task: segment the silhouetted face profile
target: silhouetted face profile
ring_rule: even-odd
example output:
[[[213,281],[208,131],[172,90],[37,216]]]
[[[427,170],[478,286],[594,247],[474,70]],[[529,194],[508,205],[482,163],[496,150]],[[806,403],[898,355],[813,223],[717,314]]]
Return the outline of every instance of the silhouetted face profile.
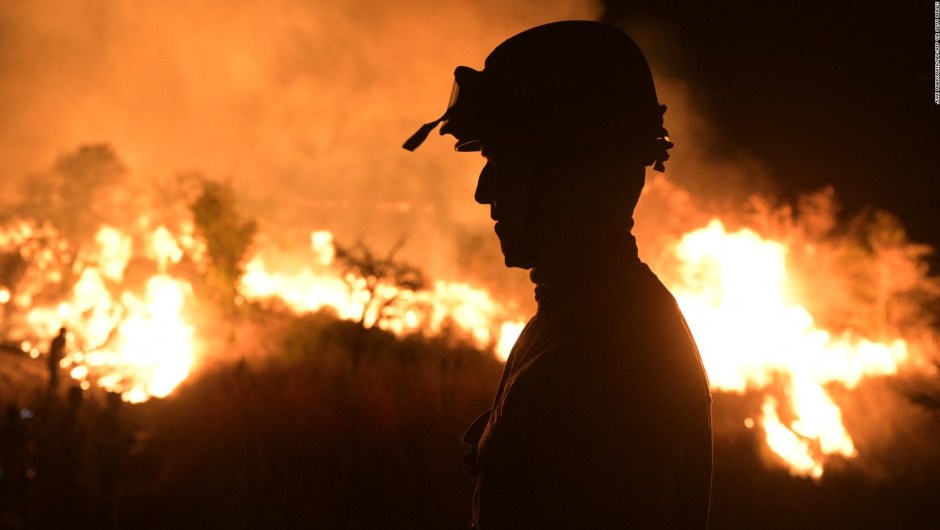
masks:
[[[539,209],[537,188],[539,183],[539,177],[536,165],[520,157],[507,153],[492,152],[484,147],[482,153],[486,162],[479,176],[474,198],[479,204],[489,206],[490,216],[495,223],[494,229],[499,240],[506,265],[510,267],[531,268],[537,263],[540,252],[538,243]]]
[[[511,149],[489,149],[484,141],[482,147],[485,164],[479,176],[474,199],[480,204],[488,206],[507,266],[528,269],[538,267],[563,267],[579,260],[594,247],[610,242],[632,227],[632,214],[644,181],[645,168],[631,159],[608,154],[602,155],[565,157],[514,153]]]
[[[639,48],[625,33],[609,25],[584,21],[566,21],[539,26],[508,39],[487,56],[482,72],[461,65],[455,71],[455,84],[448,110],[441,118],[422,127],[403,146],[411,151],[418,146],[438,123],[443,123],[440,133],[454,135],[458,151],[481,151],[486,161],[475,192],[475,201],[488,206],[507,266],[525,268],[544,267],[593,244],[602,244],[607,232],[632,227],[632,214],[644,182],[646,165],[662,171],[670,144],[661,123],[665,107],[658,104],[649,68]]]

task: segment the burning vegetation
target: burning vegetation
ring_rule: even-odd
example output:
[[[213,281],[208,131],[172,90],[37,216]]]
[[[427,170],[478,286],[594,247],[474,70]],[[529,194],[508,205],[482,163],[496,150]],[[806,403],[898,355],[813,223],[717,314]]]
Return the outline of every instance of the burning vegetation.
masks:
[[[311,230],[307,245],[293,247],[295,268],[285,267],[254,241],[259,225],[239,213],[231,187],[190,174],[155,193],[135,189],[111,147],[93,144],[59,158],[50,172],[33,177],[0,229],[0,299],[4,344],[31,357],[43,357],[59,326],[69,329],[67,352],[60,365],[84,389],[98,386],[134,403],[168,395],[202,366],[234,359],[230,352],[251,350],[252,344],[234,345],[237,336],[219,337],[225,322],[246,318],[245,307],[275,307],[299,314],[325,309],[366,329],[376,327],[398,335],[457,333],[479,349],[504,360],[525,319],[512,300],[459,280],[430,279],[423,270],[396,257],[406,241],[402,239],[383,256],[361,242],[345,247],[327,230]],[[843,420],[842,405],[853,401],[852,392],[862,380],[932,370],[935,337],[928,312],[939,291],[923,260],[931,249],[909,242],[896,220],[882,212],[865,213],[844,227],[837,225],[831,189],[805,198],[797,208],[773,207],[760,199],[722,217],[678,207],[688,202],[687,192],[659,176],[650,182],[638,212],[640,245],[681,306],[700,347],[714,392],[759,395],[760,406],[738,419],[748,428],[760,429],[770,451],[794,474],[820,478],[831,458],[856,459],[860,452]],[[677,218],[671,231],[642,231],[647,213]]]
[[[525,323],[524,301],[471,278],[438,278],[403,258],[404,237],[381,253],[362,241],[344,245],[327,227],[311,227],[303,241],[278,245],[265,231],[271,229],[246,215],[232,187],[195,174],[183,174],[152,188],[142,188],[109,145],[88,145],[60,157],[48,172],[32,176],[0,225],[0,335],[8,365],[21,368],[3,387],[20,404],[40,403],[47,376],[35,368],[50,361],[51,341],[61,326],[69,331],[59,369],[90,396],[107,391],[134,405],[141,428],[134,440],[114,450],[143,470],[117,487],[117,472],[104,467],[104,504],[127,520],[154,518],[146,502],[173,502],[215,487],[211,482],[188,485],[193,475],[235,484],[246,494],[283,477],[278,467],[303,460],[311,446],[339,456],[331,463],[358,470],[364,454],[380,454],[386,439],[413,455],[412,436],[445,425],[451,437],[435,449],[396,463],[403,474],[415,457],[431,471],[445,447],[457,455],[460,427],[491,398],[499,367]],[[760,445],[760,467],[821,482],[831,469],[861,469],[863,476],[894,476],[883,456],[924,419],[903,411],[914,402],[936,412],[936,331],[931,316],[940,292],[924,261],[931,249],[908,241],[898,221],[884,212],[866,212],[841,224],[831,189],[807,196],[794,208],[754,197],[738,210],[712,211],[694,207],[688,192],[660,176],[649,181],[636,216],[640,253],[675,295],[698,342],[714,393],[717,446],[716,518],[734,511],[723,504],[723,465],[741,456],[722,452],[744,432]],[[24,459],[40,477],[27,495],[52,503],[55,471],[41,471],[63,420],[40,405],[39,452]],[[334,528],[340,507],[371,487],[355,475],[324,495],[316,516],[291,509],[297,521],[319,520]],[[277,491],[285,498],[302,498],[317,480],[301,473]],[[206,452],[235,440],[243,450],[222,452],[207,461],[188,456],[193,435]],[[233,512],[226,496],[206,504],[216,522]],[[354,450],[332,445],[363,437],[380,444]],[[933,457],[904,440],[914,466]],[[262,522],[269,519],[273,497],[251,509]],[[441,527],[465,510],[440,508]],[[458,487],[443,496],[462,500],[470,493]],[[460,482],[455,476],[433,474],[435,480]],[[373,502],[389,501],[378,492],[371,492]]]

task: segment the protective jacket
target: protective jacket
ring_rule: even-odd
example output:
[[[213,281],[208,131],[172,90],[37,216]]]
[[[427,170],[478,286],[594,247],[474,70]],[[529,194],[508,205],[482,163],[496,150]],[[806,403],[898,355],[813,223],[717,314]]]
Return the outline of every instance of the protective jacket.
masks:
[[[707,526],[711,473],[710,394],[700,356],[675,300],[649,268],[638,259],[632,235],[620,248],[604,250],[604,259],[562,272],[533,270],[538,309],[521,334],[509,355],[492,408],[471,425],[463,440],[473,447],[465,459],[476,479],[473,514],[474,529],[492,530],[672,528],[701,529]]]

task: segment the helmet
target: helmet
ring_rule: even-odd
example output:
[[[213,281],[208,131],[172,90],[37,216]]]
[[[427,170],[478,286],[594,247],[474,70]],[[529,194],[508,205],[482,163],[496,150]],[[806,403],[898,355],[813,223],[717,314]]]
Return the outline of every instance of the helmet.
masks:
[[[424,125],[404,145],[404,149],[415,150],[439,123],[443,123],[440,133],[453,135],[457,139],[456,150],[461,151],[479,150],[481,144],[506,146],[518,151],[545,153],[572,152],[583,154],[617,151],[662,171],[671,146],[662,122],[665,106],[658,103],[649,67],[640,49],[630,37],[616,27],[594,21],[565,21],[543,25],[523,32],[503,42],[488,56],[482,72],[460,65],[455,71],[455,83],[447,110],[439,119]]]

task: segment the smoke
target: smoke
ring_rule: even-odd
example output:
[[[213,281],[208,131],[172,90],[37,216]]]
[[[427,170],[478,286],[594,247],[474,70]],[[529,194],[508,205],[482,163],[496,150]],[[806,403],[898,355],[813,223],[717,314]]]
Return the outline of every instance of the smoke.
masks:
[[[445,106],[456,64],[480,67],[484,56],[504,38],[534,25],[568,18],[597,18],[601,9],[594,1],[406,1],[396,2],[275,0],[264,2],[222,0],[149,2],[86,0],[17,2],[2,0],[0,8],[0,195],[10,199],[27,175],[47,167],[58,156],[83,144],[110,143],[135,179],[154,183],[180,172],[199,172],[211,178],[229,180],[268,238],[328,227],[340,238],[387,242],[406,234],[412,238],[405,251],[438,275],[454,265],[453,232],[459,226],[483,227],[487,215],[471,202],[474,180],[481,163],[477,156],[453,154],[450,139],[432,138],[418,154],[405,153],[399,146],[421,123],[436,118]]]
[[[292,244],[307,245],[311,229],[330,229],[341,242],[361,238],[382,253],[403,235],[410,237],[401,256],[420,265],[433,277],[464,279],[469,271],[495,291],[529,291],[525,275],[505,271],[485,210],[471,201],[476,174],[483,163],[477,155],[453,153],[451,138],[431,137],[418,153],[408,153],[399,146],[419,125],[443,112],[456,64],[479,67],[487,53],[505,38],[534,25],[560,19],[600,17],[602,10],[598,1],[406,1],[392,3],[274,0],[267,2],[224,0],[146,2],[85,0],[15,2],[0,0],[0,167],[0,198],[12,198],[27,178],[83,144],[110,144],[134,181],[157,185],[174,174],[195,172],[231,182],[248,215],[259,220],[259,250]],[[737,211],[749,195],[770,193],[775,189],[759,159],[739,151],[707,114],[707,101],[694,91],[684,75],[682,40],[660,21],[635,19],[617,22],[641,45],[652,67],[660,101],[670,107],[664,119],[676,146],[667,165],[668,179],[691,192],[663,191],[653,177],[637,212],[637,233],[643,249],[665,248],[668,238],[705,223],[711,213]]]
[[[688,52],[683,46],[683,36],[675,31],[663,20],[653,17],[636,17],[624,20],[610,20],[629,33],[644,52],[652,70],[660,102],[668,106],[663,121],[676,145],[667,164],[669,180],[691,192],[699,203],[712,210],[725,212],[737,208],[751,195],[771,196],[778,193],[778,186],[772,179],[770,170],[757,154],[748,152],[740,148],[735,135],[742,132],[725,130],[710,112],[709,95],[696,89],[695,81],[690,75]]]

